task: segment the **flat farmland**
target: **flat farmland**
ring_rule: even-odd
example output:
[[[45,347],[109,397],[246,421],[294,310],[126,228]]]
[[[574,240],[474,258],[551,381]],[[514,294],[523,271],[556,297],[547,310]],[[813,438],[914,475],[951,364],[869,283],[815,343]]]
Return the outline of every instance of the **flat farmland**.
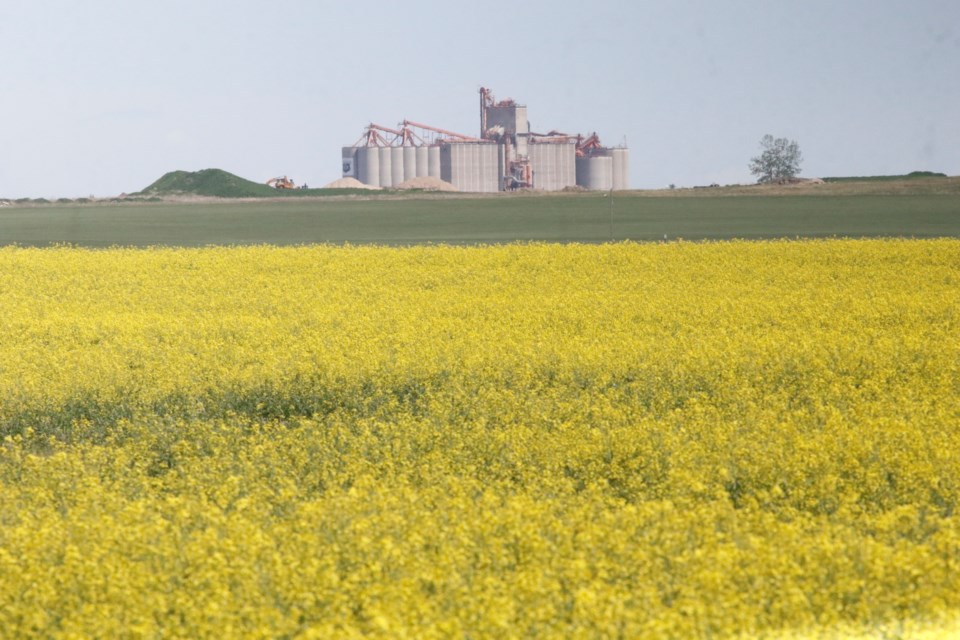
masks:
[[[0,212],[0,576],[0,637],[326,637],[936,638],[960,635],[960,351],[960,197],[954,192],[923,185],[784,187],[592,194],[481,196],[389,195],[190,202],[18,203]]]
[[[960,370],[960,239],[881,239],[397,247],[347,246],[152,248],[0,247],[0,637],[303,638],[960,638]]]
[[[418,195],[402,197],[383,196],[339,197],[284,200],[106,203],[10,206],[0,209],[0,245],[43,246],[62,244],[90,247],[128,246],[289,245],[318,243],[404,245],[424,243],[465,244],[494,244],[532,241],[593,243],[619,241],[852,237],[960,237],[960,189],[886,194],[846,190],[813,195],[788,191],[764,194],[713,189],[693,191],[598,194],[463,196]]]

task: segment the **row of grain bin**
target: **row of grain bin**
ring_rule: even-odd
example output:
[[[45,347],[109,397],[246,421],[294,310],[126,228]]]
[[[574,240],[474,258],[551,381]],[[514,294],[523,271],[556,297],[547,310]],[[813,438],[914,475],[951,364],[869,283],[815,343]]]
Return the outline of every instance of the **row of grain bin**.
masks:
[[[431,146],[343,147],[343,177],[353,177],[368,185],[387,188],[394,187],[412,178],[429,176],[441,179],[466,192],[495,192],[503,189],[504,161],[501,145],[485,142],[457,142]],[[577,157],[575,143],[531,143],[526,148],[533,173],[533,189],[548,191],[558,191],[575,185],[590,190],[620,190],[629,188],[629,157],[627,148],[601,148],[587,156]]]
[[[375,147],[342,147],[343,176],[355,178],[368,185],[387,188],[393,187],[416,177],[441,177],[440,164],[440,146]]]

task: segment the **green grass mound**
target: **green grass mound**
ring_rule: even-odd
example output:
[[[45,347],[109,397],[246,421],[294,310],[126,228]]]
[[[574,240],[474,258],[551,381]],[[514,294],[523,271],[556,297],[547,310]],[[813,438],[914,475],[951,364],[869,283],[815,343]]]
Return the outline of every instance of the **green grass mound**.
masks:
[[[181,170],[169,172],[140,192],[131,195],[138,197],[158,197],[191,195],[224,198],[289,197],[351,195],[370,195],[366,189],[346,188],[322,189],[276,189],[265,184],[250,181],[220,169],[205,169],[200,171],[190,172]]]
[[[279,191],[267,185],[250,181],[220,169],[205,169],[197,172],[177,171],[169,172],[153,183],[138,194],[147,196],[182,195],[193,195],[228,198],[249,197],[263,197],[276,196]]]

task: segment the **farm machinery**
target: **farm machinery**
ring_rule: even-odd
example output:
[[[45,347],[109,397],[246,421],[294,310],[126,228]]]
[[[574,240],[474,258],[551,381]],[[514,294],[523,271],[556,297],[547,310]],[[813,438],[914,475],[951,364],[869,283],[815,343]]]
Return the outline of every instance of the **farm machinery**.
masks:
[[[277,189],[295,189],[296,187],[295,183],[290,179],[286,176],[272,178],[266,182],[266,184]]]

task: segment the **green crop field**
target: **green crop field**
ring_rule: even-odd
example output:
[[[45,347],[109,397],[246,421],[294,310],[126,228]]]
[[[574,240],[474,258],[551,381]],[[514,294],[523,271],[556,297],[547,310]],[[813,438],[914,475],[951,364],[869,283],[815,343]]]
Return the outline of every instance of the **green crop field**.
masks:
[[[443,196],[431,195],[332,197],[176,202],[17,204],[0,208],[0,245],[46,246],[63,243],[88,247],[165,245],[191,246],[247,244],[368,243],[395,245],[422,243],[499,243],[521,241],[574,242],[638,241],[802,237],[960,237],[960,193],[953,178],[946,188],[885,193],[850,190],[812,194],[788,190],[761,192],[715,189],[663,192],[653,197],[652,192],[584,193],[553,195]]]

